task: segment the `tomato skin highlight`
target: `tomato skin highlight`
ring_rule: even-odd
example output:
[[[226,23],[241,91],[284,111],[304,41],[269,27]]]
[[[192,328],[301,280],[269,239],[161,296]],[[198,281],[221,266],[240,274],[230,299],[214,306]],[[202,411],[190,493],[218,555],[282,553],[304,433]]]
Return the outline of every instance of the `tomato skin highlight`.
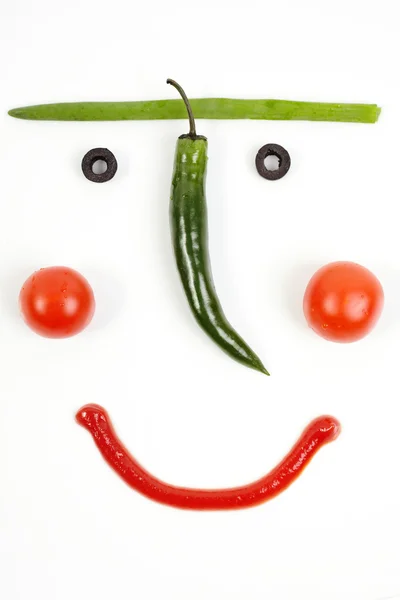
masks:
[[[48,267],[35,272],[27,279],[22,288],[19,297],[20,311],[25,322],[35,333],[48,338],[64,338],[73,336],[82,331],[91,322],[95,309],[95,300],[92,288],[84,277],[76,271],[67,267]]]
[[[379,281],[373,273],[361,265],[351,262],[340,261],[325,265],[314,274],[309,283],[304,294],[303,309],[305,317],[310,327],[319,335],[325,339],[330,341],[346,343],[357,341],[363,338],[373,329],[381,314],[384,302],[384,294],[383,289]]]

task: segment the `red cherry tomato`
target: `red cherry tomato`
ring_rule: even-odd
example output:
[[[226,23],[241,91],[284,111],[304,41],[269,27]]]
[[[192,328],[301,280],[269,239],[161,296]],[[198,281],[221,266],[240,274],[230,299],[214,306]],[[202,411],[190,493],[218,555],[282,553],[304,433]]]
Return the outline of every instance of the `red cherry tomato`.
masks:
[[[50,267],[41,269],[28,278],[21,290],[19,298],[22,316],[29,327],[38,334],[50,338],[63,338],[72,336],[83,330],[90,322],[93,316],[95,308],[95,301],[93,291],[86,279],[75,270],[65,267]]]
[[[382,286],[374,274],[364,267],[358,264],[350,262],[335,262],[327,265],[318,270],[311,279],[305,291],[303,306],[305,316],[310,327],[318,334],[327,340],[339,342],[353,342],[362,338],[370,332],[379,318],[383,307],[384,297]]]

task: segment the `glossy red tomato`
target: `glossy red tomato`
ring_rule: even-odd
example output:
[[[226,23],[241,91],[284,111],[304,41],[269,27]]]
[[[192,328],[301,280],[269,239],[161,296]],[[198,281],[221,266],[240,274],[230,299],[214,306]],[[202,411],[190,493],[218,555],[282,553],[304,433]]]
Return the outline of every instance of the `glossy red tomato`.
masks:
[[[327,265],[318,270],[311,279],[305,291],[303,306],[305,316],[309,325],[314,331],[327,340],[339,342],[353,342],[362,338],[370,332],[379,318],[383,307],[384,297],[382,286],[374,274],[364,267],[358,264],[350,262],[335,262]]]
[[[65,267],[50,267],[41,269],[28,278],[21,290],[19,298],[22,316],[29,327],[40,335],[51,338],[61,338],[73,336],[83,330],[90,322],[93,316],[95,308],[95,301],[93,291],[86,279],[75,270]]]

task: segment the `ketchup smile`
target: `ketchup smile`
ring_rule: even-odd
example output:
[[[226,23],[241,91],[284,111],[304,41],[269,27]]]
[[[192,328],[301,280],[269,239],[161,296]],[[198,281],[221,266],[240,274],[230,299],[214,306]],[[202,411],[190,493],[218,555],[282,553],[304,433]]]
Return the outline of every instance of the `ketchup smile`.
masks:
[[[219,489],[199,489],[179,487],[165,483],[147,472],[129,453],[117,436],[107,412],[100,405],[88,404],[80,409],[76,416],[76,421],[90,432],[102,456],[113,470],[132,488],[152,500],[175,508],[197,510],[226,510],[248,508],[272,499],[292,484],[322,446],[336,439],[340,432],[340,423],[332,416],[323,416],[316,419],[308,425],[294,446],[281,462],[265,476],[254,482],[240,487]]]

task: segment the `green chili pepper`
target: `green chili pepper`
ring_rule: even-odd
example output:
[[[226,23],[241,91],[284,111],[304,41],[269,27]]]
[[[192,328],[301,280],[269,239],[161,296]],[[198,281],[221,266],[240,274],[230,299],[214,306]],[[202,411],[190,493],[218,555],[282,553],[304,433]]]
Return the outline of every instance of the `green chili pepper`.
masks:
[[[177,266],[190,307],[199,325],[214,341],[219,346],[233,358],[245,365],[269,375],[267,371],[258,357],[231,326],[224,314],[213,284],[208,250],[207,211],[205,193],[205,186],[207,155],[207,137],[196,135],[195,123],[191,107],[184,91],[175,81],[168,79],[167,82],[174,86],[182,96],[190,120],[190,132],[179,137],[177,142],[171,192],[170,215],[172,238]]]
[[[374,123],[378,120],[381,110],[376,104],[353,104],[309,102],[266,99],[201,98],[190,100],[195,118],[220,119],[299,120]],[[167,100],[112,102],[83,102],[46,104],[23,107],[10,110],[8,114],[16,118],[32,120],[87,121],[146,120],[169,119],[182,119],[186,117],[186,111],[180,100]]]

